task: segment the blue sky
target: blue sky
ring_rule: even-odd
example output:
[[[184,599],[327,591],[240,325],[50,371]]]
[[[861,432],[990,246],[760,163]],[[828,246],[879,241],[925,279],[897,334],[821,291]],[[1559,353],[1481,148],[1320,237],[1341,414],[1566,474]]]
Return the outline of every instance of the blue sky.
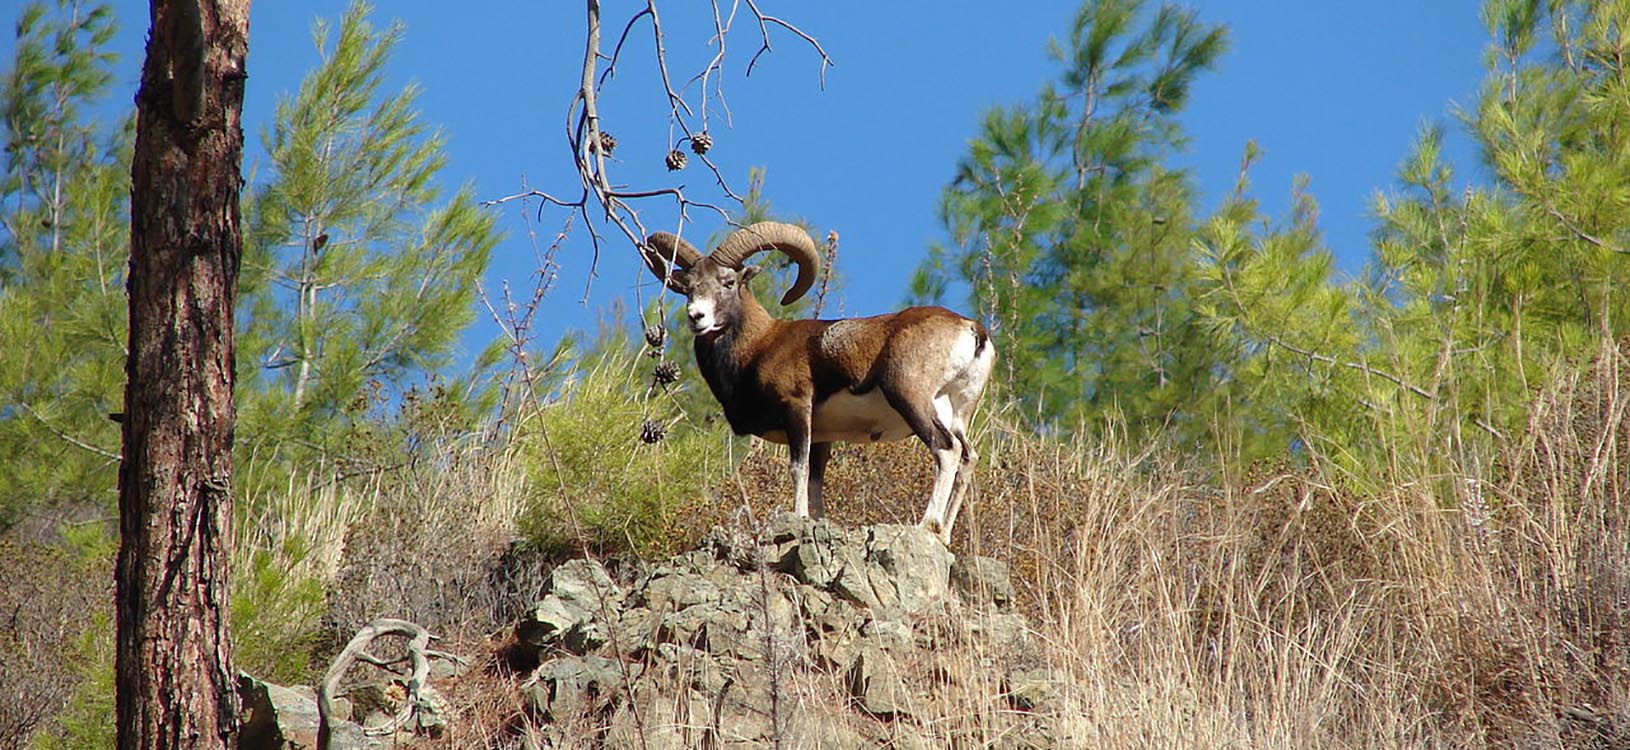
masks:
[[[743,69],[757,46],[757,30],[744,18],[729,39],[724,89],[732,118],[712,122],[715,159],[734,188],[744,190],[750,166],[767,169],[766,193],[776,211],[841,232],[840,269],[849,281],[839,308],[845,314],[880,313],[900,304],[911,272],[929,244],[945,237],[936,214],[940,193],[988,107],[1026,102],[1057,72],[1045,54],[1047,39],[1065,34],[1077,3],[863,2],[780,3],[761,0],[760,7],[791,20],[819,40],[836,64],[821,83],[819,58],[804,42],[772,28],[773,49],[746,78]],[[1198,80],[1184,121],[1193,141],[1183,163],[1193,168],[1207,208],[1231,188],[1242,149],[1253,138],[1267,154],[1253,173],[1253,191],[1271,214],[1283,215],[1294,175],[1309,174],[1327,242],[1347,272],[1358,272],[1366,258],[1369,203],[1377,190],[1385,190],[1423,123],[1451,123],[1454,107],[1474,102],[1486,38],[1472,1],[1375,0],[1361,3],[1194,0],[1204,20],[1229,25],[1232,44],[1218,71]],[[524,183],[560,195],[576,195],[562,123],[580,72],[584,10],[581,2],[462,3],[398,0],[375,7],[376,24],[402,19],[407,34],[390,70],[393,84],[419,83],[423,118],[449,134],[447,189],[472,181],[483,199],[516,193]],[[661,167],[669,131],[650,57],[649,26],[641,26],[602,105],[605,124],[620,140],[612,177],[638,190],[683,185],[693,198],[724,203],[709,174],[697,165],[673,175]],[[280,93],[292,91],[317,58],[308,31],[318,14],[337,20],[346,2],[261,2],[252,5],[250,77],[245,119],[253,147]],[[557,256],[562,273],[546,304],[545,343],[567,327],[591,328],[602,306],[647,282],[645,271],[625,241],[606,246],[587,302],[583,300],[592,251],[579,230]],[[681,82],[713,54],[705,3],[661,7],[671,69]],[[497,208],[509,237],[497,251],[486,283],[530,289],[535,263],[519,205]],[[147,18],[146,4],[120,0],[118,101],[128,102],[134,91]],[[604,0],[609,37],[644,3]],[[546,210],[536,229],[546,239],[560,229],[565,213]],[[651,200],[648,222],[673,221],[671,204]],[[1462,139],[1450,153],[1468,175],[1472,155]],[[477,346],[497,331],[484,316],[469,342]],[[695,231],[712,232],[720,221],[697,211]]]

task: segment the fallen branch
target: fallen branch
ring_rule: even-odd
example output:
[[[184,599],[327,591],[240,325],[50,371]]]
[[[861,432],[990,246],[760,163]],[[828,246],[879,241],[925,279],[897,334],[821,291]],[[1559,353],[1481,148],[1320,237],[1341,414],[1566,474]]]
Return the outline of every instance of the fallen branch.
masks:
[[[391,671],[388,665],[406,660],[411,661],[411,669],[405,682],[406,696],[401,708],[388,724],[363,730],[366,735],[377,736],[393,734],[414,719],[422,704],[422,689],[428,683],[431,634],[425,628],[409,621],[381,617],[360,629],[329,667],[318,691],[319,722],[317,749],[327,750],[330,746],[334,693],[351,666],[360,660]],[[378,637],[396,635],[408,637],[407,657],[386,662],[365,651]]]

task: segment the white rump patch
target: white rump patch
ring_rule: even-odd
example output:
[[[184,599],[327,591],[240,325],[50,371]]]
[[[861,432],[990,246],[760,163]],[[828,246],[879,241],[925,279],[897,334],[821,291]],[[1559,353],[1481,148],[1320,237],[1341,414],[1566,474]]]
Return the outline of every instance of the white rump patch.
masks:
[[[995,353],[993,347],[988,341],[983,349],[979,349],[977,333],[970,327],[963,335],[957,338],[948,354],[940,394],[949,398],[954,411],[966,417],[968,408],[979,399],[994,364]]]

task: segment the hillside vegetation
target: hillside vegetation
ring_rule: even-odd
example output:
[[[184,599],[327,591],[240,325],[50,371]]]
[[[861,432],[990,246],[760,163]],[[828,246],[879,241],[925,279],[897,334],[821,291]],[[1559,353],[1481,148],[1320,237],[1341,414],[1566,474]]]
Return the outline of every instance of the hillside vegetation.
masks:
[[[1227,51],[1228,31],[1193,12],[1131,0],[1088,0],[1055,45],[1061,72],[1028,103],[991,110],[943,196],[946,242],[929,251],[908,294],[963,309],[989,323],[1003,358],[972,432],[982,460],[949,552],[1007,565],[1013,590],[1001,613],[1023,616],[1024,665],[1060,685],[1043,708],[992,672],[978,648],[938,648],[936,674],[963,676],[932,713],[885,717],[820,661],[792,662],[757,695],[903,746],[1020,747],[1006,728],[1050,723],[1042,736],[1084,747],[1624,747],[1630,739],[1630,137],[1630,1],[1487,0],[1487,82],[1455,131],[1427,128],[1376,201],[1370,260],[1359,278],[1341,278],[1319,235],[1315,198],[1297,185],[1289,217],[1264,216],[1250,189],[1256,146],[1246,146],[1237,188],[1210,212],[1178,159],[1186,94]],[[380,616],[416,622],[470,664],[448,684],[445,729],[413,746],[514,748],[528,736],[558,747],[671,746],[592,711],[550,728],[525,692],[542,678],[516,655],[515,626],[558,590],[561,564],[588,559],[621,591],[647,591],[656,572],[760,577],[763,592],[790,587],[788,570],[707,556],[760,547],[790,497],[784,450],[728,434],[679,337],[652,325],[643,344],[619,311],[600,334],[537,342],[526,333],[555,301],[544,292],[493,315],[511,336],[455,367],[455,343],[478,309],[476,287],[500,228],[466,190],[442,195],[440,134],[416,114],[413,90],[386,91],[381,75],[401,30],[374,26],[360,4],[316,34],[325,59],[262,126],[269,162],[246,191],[231,633],[238,667],[268,683],[313,685],[357,630]],[[0,176],[0,502],[0,749],[112,747],[112,572],[121,401],[130,123],[94,116],[113,79],[110,8],[68,1],[23,7],[0,96],[6,146]],[[915,523],[923,510],[932,462],[918,443],[838,448],[825,483],[833,529]],[[1476,144],[1478,165],[1449,164],[1443,142],[1459,133]],[[739,218],[773,216],[757,181]],[[776,718],[759,744],[796,745]]]

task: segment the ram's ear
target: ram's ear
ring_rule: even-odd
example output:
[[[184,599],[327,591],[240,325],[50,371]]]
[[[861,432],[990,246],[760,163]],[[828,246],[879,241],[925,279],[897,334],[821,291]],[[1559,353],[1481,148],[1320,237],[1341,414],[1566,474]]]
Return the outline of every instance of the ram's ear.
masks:
[[[750,265],[745,267],[741,270],[740,279],[744,284],[759,274],[763,269],[757,265]]]

